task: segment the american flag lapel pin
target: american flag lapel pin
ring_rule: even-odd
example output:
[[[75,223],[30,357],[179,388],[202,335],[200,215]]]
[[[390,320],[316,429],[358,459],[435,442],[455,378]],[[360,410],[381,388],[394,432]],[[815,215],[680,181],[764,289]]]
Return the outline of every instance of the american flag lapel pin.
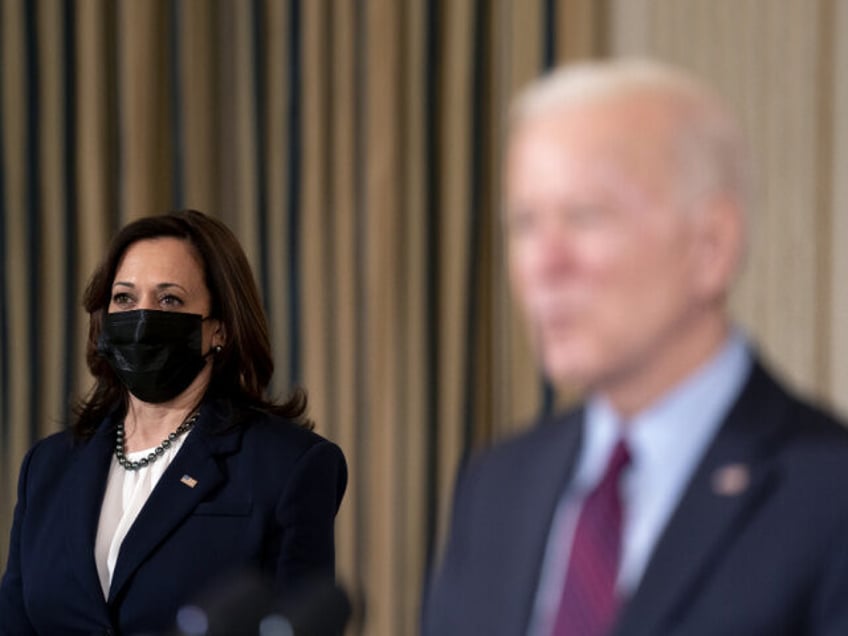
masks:
[[[189,475],[185,474],[181,477],[180,481],[188,487],[193,488],[197,485],[198,481]]]
[[[742,463],[732,463],[719,468],[713,473],[712,480],[713,492],[719,496],[732,497],[737,496],[745,492],[751,483],[750,471],[747,465]]]

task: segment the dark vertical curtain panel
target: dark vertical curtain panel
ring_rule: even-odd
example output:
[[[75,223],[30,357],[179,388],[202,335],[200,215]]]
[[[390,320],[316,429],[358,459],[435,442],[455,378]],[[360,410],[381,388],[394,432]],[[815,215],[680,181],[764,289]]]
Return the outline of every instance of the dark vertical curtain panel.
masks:
[[[349,633],[389,635],[414,633],[426,565],[436,556],[457,466],[471,449],[528,421],[542,404],[542,385],[506,290],[498,185],[505,113],[515,88],[564,57],[599,54],[601,3],[583,1],[409,0],[0,0],[0,536],[0,561],[4,564],[18,468],[25,451],[38,439],[67,425],[73,404],[91,385],[83,360],[87,320],[80,307],[81,292],[114,231],[130,219],[189,206],[219,217],[233,227],[249,256],[270,320],[276,364],[272,392],[281,396],[294,384],[306,385],[318,430],[343,446],[352,474],[338,524],[339,575],[367,610]]]

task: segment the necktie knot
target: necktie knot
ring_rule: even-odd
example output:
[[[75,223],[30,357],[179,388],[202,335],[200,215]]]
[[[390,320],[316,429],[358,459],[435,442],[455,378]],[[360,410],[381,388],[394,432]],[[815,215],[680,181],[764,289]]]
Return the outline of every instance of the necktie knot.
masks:
[[[628,447],[626,443],[623,439],[619,439],[612,451],[609,459],[605,475],[602,480],[602,485],[605,481],[615,485],[619,484],[623,470],[631,463],[631,455]]]

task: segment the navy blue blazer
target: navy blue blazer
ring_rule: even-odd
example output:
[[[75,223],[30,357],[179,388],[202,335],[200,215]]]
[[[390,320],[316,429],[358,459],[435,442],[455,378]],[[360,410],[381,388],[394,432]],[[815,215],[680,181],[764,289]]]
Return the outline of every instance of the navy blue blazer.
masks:
[[[334,518],[346,487],[347,473],[343,454],[334,443],[282,419],[255,411],[243,426],[231,427],[231,413],[218,403],[203,405],[199,420],[148,499],[121,546],[108,599],[104,599],[92,554],[115,438],[114,426],[107,419],[90,440],[76,443],[69,432],[55,434],[35,444],[23,460],[7,567],[0,589],[0,634],[129,634],[162,632],[173,626],[177,609],[223,574],[246,567],[260,569],[272,577],[280,595],[292,594],[314,577],[334,575]]]
[[[613,636],[845,636],[848,632],[848,431],[830,416],[789,394],[757,363],[740,396],[702,460],[652,554],[640,584],[623,608]],[[473,459],[458,479],[452,523],[443,561],[426,594],[423,613],[424,636],[514,636],[527,634],[550,525],[558,499],[571,478],[581,441],[582,411],[578,410],[532,430]],[[749,477],[746,487],[734,493],[716,486],[716,475],[729,465],[745,466]]]

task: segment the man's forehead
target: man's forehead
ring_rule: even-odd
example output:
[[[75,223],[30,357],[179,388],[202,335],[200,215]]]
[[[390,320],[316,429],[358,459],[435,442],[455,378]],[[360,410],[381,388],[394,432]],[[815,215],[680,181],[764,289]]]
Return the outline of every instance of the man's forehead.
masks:
[[[588,104],[537,114],[523,122],[512,131],[507,158],[508,164],[558,157],[557,163],[581,179],[585,178],[612,186],[623,180],[631,181],[638,180],[650,189],[665,188],[671,175],[674,121],[653,104],[636,101],[613,103],[605,102],[602,107],[593,107]]]
[[[576,102],[567,102],[559,105],[553,104],[514,122],[509,135],[513,138],[528,130],[543,129],[565,136],[579,138],[589,138],[610,144],[631,140],[657,143],[664,137],[671,135],[683,116],[683,106],[675,95],[658,91],[641,91],[621,94],[612,94]]]

